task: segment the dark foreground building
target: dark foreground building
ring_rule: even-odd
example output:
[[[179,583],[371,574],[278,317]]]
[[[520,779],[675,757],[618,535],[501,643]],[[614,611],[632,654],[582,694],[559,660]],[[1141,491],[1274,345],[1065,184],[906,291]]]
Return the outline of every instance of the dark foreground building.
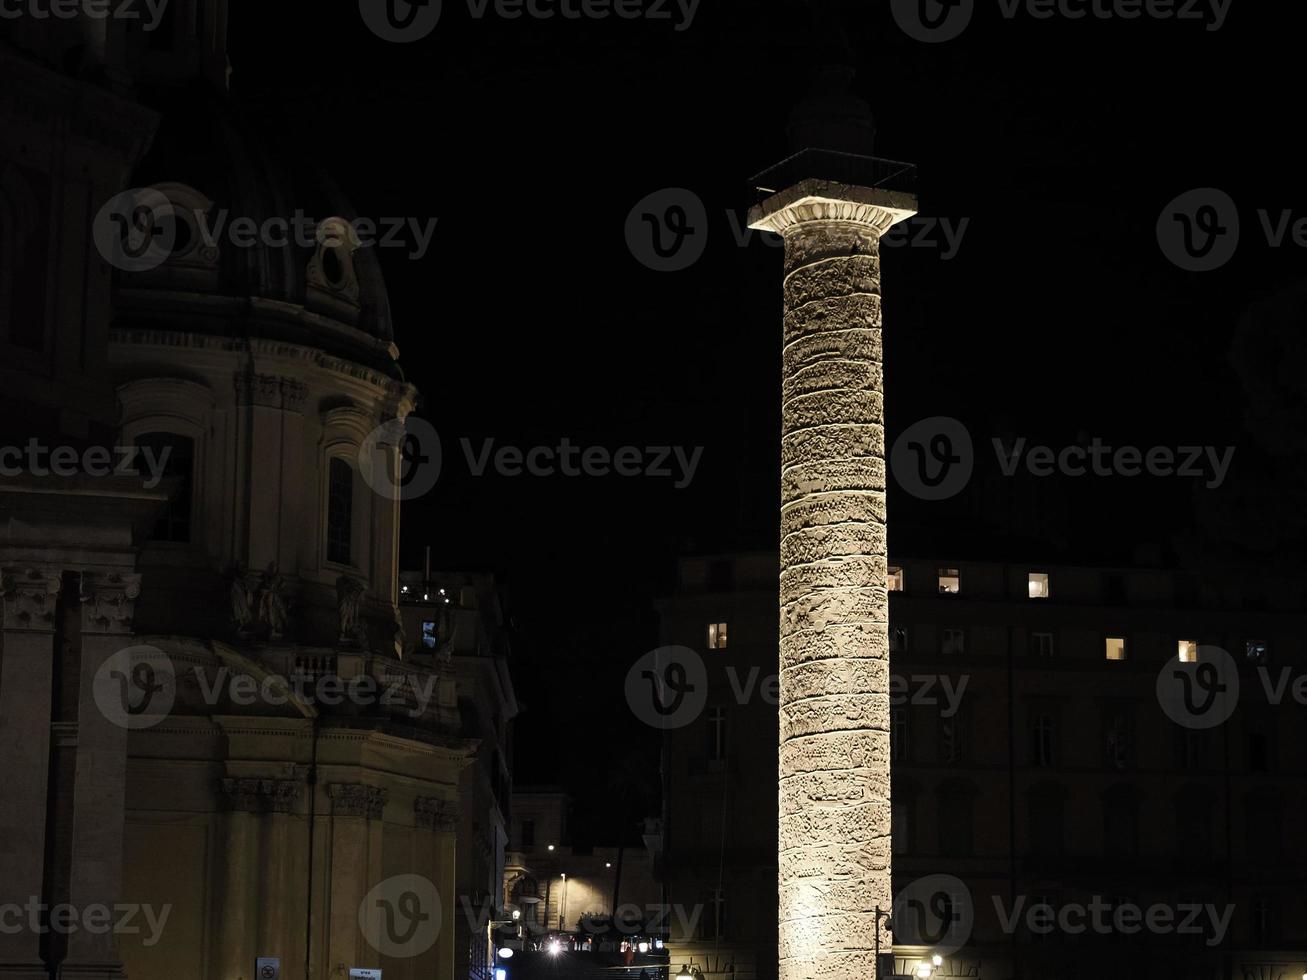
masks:
[[[1307,710],[1301,702],[1304,622],[1299,584],[1231,574],[1221,585],[1158,568],[1093,568],[900,558],[891,565],[892,731],[896,956],[885,972],[912,973],[939,954],[934,975],[980,977],[1298,977],[1307,972],[1307,849],[1291,822],[1307,801]],[[776,555],[763,553],[684,560],[677,593],[661,603],[664,643],[687,648],[703,661],[708,687],[684,724],[666,731],[664,761],[666,852],[661,871],[670,903],[702,903],[697,931],[673,933],[671,962],[689,962],[707,977],[751,978],[776,976]]]

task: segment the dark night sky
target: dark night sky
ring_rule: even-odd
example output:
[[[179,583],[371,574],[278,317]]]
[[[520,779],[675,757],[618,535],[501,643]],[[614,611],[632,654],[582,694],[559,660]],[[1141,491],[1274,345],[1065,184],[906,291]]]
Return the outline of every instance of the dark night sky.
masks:
[[[363,28],[355,4],[232,3],[233,92],[320,159],[364,215],[439,217],[433,249],[420,263],[383,252],[403,362],[445,444],[446,471],[433,493],[405,507],[405,564],[416,566],[428,542],[441,568],[493,568],[509,582],[518,626],[519,782],[565,781],[581,795],[576,836],[610,838],[622,829],[585,818],[619,759],[648,749],[620,695],[626,667],[657,640],[649,598],[666,590],[678,551],[773,545],[778,454],[779,250],[736,247],[726,215],[750,204],[749,176],[787,155],[784,122],[800,94],[795,66],[811,62],[806,6],[765,0],[705,0],[689,31],[666,23],[472,19],[460,0],[447,0],[436,33],[418,45],[387,45]],[[925,415],[953,415],[967,423],[980,443],[1004,431],[1063,446],[1085,433],[1115,444],[1233,444],[1257,453],[1243,427],[1245,395],[1228,356],[1241,316],[1302,282],[1304,250],[1266,247],[1255,210],[1307,209],[1301,178],[1301,12],[1236,0],[1220,32],[1183,22],[1000,19],[995,0],[979,0],[975,22],[959,40],[928,46],[904,37],[882,0],[849,5],[848,33],[860,70],[854,88],[877,113],[879,156],[917,161],[923,214],[970,222],[956,258],[905,247],[884,253],[888,437]],[[691,489],[675,491],[666,480],[469,479],[457,443],[463,436],[517,445],[704,445],[704,461]],[[1041,487],[1071,529],[1058,554],[1108,559],[1190,524],[1192,488],[1181,480]],[[1218,186],[1239,202],[1244,229],[1240,252],[1222,271],[1184,273],[1164,260],[1153,230],[1163,206],[1180,192]],[[696,191],[709,209],[708,253],[688,272],[657,274],[634,261],[622,236],[627,213],[647,193],[677,185]],[[892,488],[893,549],[934,548],[958,527],[974,535],[973,500],[921,506]],[[1302,357],[1269,358],[1291,388]],[[1030,526],[997,527],[1010,543],[1033,536]]]

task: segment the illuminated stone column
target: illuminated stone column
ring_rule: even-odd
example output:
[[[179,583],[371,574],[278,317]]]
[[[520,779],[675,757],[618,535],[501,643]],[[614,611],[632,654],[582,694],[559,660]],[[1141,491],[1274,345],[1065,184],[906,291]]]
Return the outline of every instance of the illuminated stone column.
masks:
[[[915,197],[905,194],[808,178],[767,199],[750,214],[750,227],[780,233],[785,243],[782,421],[780,622],[779,947],[780,980],[867,980],[875,975],[876,907],[891,908],[891,873],[888,618],[879,238],[895,223],[916,213]]]

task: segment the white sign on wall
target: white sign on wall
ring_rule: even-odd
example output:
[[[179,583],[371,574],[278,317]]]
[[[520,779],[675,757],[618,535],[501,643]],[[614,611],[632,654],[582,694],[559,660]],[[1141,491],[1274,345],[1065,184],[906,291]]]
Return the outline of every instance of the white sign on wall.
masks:
[[[382,980],[382,971],[379,969],[355,968],[351,968],[349,972],[349,980]]]
[[[255,974],[256,980],[280,980],[280,959],[276,957],[260,957],[256,959],[256,967]]]

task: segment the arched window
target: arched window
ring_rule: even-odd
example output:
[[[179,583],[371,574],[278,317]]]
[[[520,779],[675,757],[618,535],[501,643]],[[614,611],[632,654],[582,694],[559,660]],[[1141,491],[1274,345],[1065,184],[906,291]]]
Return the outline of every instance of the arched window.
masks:
[[[352,514],[354,502],[354,471],[347,461],[338,457],[332,457],[329,464],[329,474],[327,520],[327,561],[349,566],[352,562]]]
[[[191,542],[195,443],[190,437],[170,432],[149,432],[137,436],[135,443],[139,452],[136,462],[138,471],[152,476],[160,474],[166,479],[176,479],[176,490],[158,517],[152,537],[152,542],[187,543]]]

